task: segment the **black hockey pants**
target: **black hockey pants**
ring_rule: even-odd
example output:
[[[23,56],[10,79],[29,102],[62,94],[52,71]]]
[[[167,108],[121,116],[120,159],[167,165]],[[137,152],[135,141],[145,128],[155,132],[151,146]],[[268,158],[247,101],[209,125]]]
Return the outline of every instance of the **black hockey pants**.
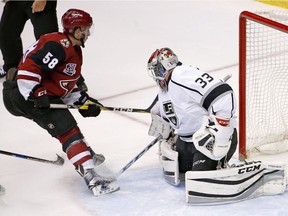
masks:
[[[5,81],[3,84],[3,98],[4,104],[7,110],[12,114],[16,116],[21,116],[32,120],[38,124],[39,126],[48,131],[48,133],[53,137],[57,137],[55,136],[61,135],[69,131],[77,125],[76,121],[73,116],[68,109],[39,109],[34,107],[34,102],[28,100],[26,101],[19,91],[16,81]],[[57,97],[50,97],[50,103],[63,103],[61,99]]]
[[[21,34],[24,28],[26,22],[30,19],[34,29],[34,35],[37,41],[41,35],[53,32],[58,32],[58,23],[56,10],[57,2],[56,0],[51,0],[47,1],[44,11],[35,13],[32,13],[32,9],[31,7],[34,1],[13,1],[11,0],[7,2],[6,1],[1,18],[0,25],[0,47],[2,54],[4,62],[3,68],[6,72],[13,67],[17,67],[22,56],[23,52],[23,47],[22,43]]]
[[[179,170],[180,173],[184,173],[188,171],[197,171],[216,170],[219,163],[219,161],[216,161],[209,158],[197,150],[192,142],[186,142],[182,140],[178,137],[178,139],[176,143],[176,151],[178,152]],[[225,158],[221,159],[220,164],[223,165],[231,159],[237,148],[238,140],[237,135],[237,131],[235,128],[232,137],[231,146]]]

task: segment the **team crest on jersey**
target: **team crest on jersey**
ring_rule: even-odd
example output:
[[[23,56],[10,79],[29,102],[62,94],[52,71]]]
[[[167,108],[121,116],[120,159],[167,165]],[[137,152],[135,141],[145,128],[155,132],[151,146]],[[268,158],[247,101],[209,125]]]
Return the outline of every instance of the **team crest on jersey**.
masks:
[[[67,39],[61,39],[60,42],[61,43],[63,47],[68,48],[70,44],[69,40]]]
[[[72,63],[68,63],[67,65],[66,63],[66,67],[63,72],[68,75],[71,76],[73,76],[76,72],[76,64]]]
[[[177,117],[175,112],[174,109],[173,105],[171,101],[165,101],[167,102],[163,102],[163,108],[166,115],[170,122],[174,125],[175,125],[176,129],[177,127],[178,129],[179,123],[178,117]]]

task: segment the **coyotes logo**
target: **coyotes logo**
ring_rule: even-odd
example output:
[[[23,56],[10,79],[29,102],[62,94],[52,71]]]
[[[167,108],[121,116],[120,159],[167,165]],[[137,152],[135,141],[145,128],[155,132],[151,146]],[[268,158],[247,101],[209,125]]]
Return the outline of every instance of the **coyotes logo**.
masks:
[[[61,39],[60,42],[61,43],[63,47],[68,48],[70,44],[69,40],[67,39]]]

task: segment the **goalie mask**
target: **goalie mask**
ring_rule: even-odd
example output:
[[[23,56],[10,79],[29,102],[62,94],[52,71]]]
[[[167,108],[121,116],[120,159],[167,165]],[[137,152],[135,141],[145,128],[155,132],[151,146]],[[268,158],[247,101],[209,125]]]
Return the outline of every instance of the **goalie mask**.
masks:
[[[167,87],[167,82],[165,79],[165,75],[172,69],[176,67],[179,61],[177,56],[171,49],[167,48],[161,48],[163,49],[158,49],[152,53],[152,54],[148,61],[148,72],[150,76],[154,79],[162,90],[165,90]]]

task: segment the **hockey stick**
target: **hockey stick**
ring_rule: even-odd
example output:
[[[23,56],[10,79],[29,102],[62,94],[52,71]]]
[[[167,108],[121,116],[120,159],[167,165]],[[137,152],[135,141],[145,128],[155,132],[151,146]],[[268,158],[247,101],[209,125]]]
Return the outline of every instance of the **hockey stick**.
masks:
[[[222,80],[225,82],[232,77],[232,74],[227,74]]]
[[[99,108],[102,110],[110,111],[127,112],[144,113],[150,113],[151,108],[154,106],[158,99],[158,96],[156,96],[156,97],[152,103],[149,107],[145,109],[133,108],[114,107],[106,107],[104,106]],[[89,108],[87,107],[89,106],[85,105],[80,106],[76,105],[56,104],[50,104],[50,108],[55,109],[80,109],[84,110]]]
[[[133,164],[145,153],[160,140],[163,137],[160,135],[157,137],[150,143],[138,154],[131,160],[120,170],[116,173],[116,177],[118,177],[124,172]]]
[[[62,165],[64,164],[64,159],[60,156],[57,154],[55,155],[57,155],[57,159],[55,161],[51,160],[48,160],[40,158],[30,156],[16,153],[9,152],[1,150],[0,149],[0,154],[4,154],[5,155],[17,157],[19,158],[31,160],[45,163],[48,163],[61,166]]]
[[[101,107],[100,106],[101,110],[111,111],[126,112],[144,113],[150,113],[150,112],[152,108],[158,100],[158,95],[157,95],[150,106],[149,107],[145,109],[133,108],[113,107],[104,107],[106,106]],[[86,105],[76,105],[58,104],[50,104],[50,108],[55,109],[79,109],[84,110],[88,109],[88,106]],[[227,80],[231,78],[232,75],[231,74],[227,74],[222,80],[222,81],[226,82]]]

